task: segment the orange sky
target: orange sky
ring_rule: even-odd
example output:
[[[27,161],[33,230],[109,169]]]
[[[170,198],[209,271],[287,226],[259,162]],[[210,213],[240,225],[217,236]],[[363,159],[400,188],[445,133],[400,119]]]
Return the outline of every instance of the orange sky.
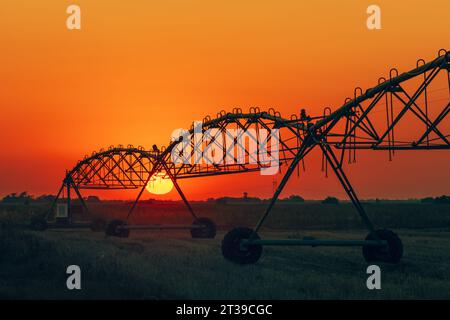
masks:
[[[230,110],[237,105],[245,109],[251,106],[276,107],[283,114],[290,114],[305,106],[313,114],[321,113],[324,105],[339,106],[347,96],[352,96],[355,85],[365,88],[375,85],[379,76],[386,76],[390,67],[397,67],[404,72],[413,68],[417,58],[433,59],[440,48],[450,48],[450,1],[376,1],[382,11],[382,30],[369,31],[366,27],[366,8],[372,1],[182,1],[99,1],[8,0],[0,5],[0,144],[0,195],[25,190],[33,194],[55,193],[67,168],[71,168],[83,155],[110,145],[142,145],[148,148],[153,144],[166,144],[173,129],[190,126],[192,120],[200,120],[207,114],[215,115],[221,109]],[[386,162],[387,154],[368,153],[359,157],[360,162],[347,171],[361,197],[407,198],[450,193],[449,153],[444,151],[400,153],[394,162]],[[228,195],[241,195],[244,190],[253,195],[268,197],[272,190],[272,177],[236,175],[227,177],[186,180],[181,182],[188,196],[195,199]],[[283,196],[297,193],[309,198],[320,198],[326,195],[345,196],[333,177],[324,180],[315,157],[307,161],[308,173],[300,179],[291,179]],[[70,31],[65,26],[67,6],[73,3],[80,5],[82,12],[82,29]],[[132,198],[131,192],[113,192],[107,197]],[[173,192],[165,197],[177,198]]]

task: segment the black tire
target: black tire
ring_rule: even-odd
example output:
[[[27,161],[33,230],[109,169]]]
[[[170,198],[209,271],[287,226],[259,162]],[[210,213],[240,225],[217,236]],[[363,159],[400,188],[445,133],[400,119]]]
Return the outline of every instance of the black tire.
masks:
[[[369,234],[366,238],[366,240],[376,240],[378,239],[387,241],[388,245],[384,247],[364,246],[362,247],[364,259],[368,262],[377,262],[398,263],[402,257],[403,253],[403,245],[401,240],[394,232],[385,229],[375,230],[376,237],[373,232]]]
[[[210,219],[209,218],[201,217],[202,218],[197,218],[193,223],[193,225],[200,226],[202,226],[202,228],[195,228],[191,229],[191,234],[192,238],[211,238],[209,239],[215,238],[216,234],[216,226],[214,222]]]
[[[227,233],[222,241],[222,253],[224,257],[228,260],[238,264],[253,264],[257,262],[261,257],[263,248],[262,245],[251,245],[243,247],[241,245],[241,241],[245,239],[249,239],[252,234],[253,234],[253,230],[248,228],[243,227],[239,227],[234,229]],[[256,233],[252,239],[260,239]]]
[[[122,228],[128,224],[125,221],[116,219],[109,222],[107,226],[106,227],[105,232],[107,236],[113,236],[122,238],[126,238],[129,237],[130,230],[128,229]]]
[[[45,218],[35,218],[31,221],[30,225],[30,229],[36,231],[44,231],[48,228],[48,224]]]
[[[106,221],[104,219],[100,218],[95,218],[97,219],[92,220],[91,225],[90,227],[93,232],[99,232],[105,230],[106,225]]]

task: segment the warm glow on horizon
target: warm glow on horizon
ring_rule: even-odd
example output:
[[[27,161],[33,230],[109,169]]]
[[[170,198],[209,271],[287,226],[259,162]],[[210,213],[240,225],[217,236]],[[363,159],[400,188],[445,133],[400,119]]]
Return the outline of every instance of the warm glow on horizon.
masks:
[[[84,155],[111,145],[141,145],[149,151],[152,145],[167,146],[173,129],[190,127],[193,122],[239,106],[244,110],[257,106],[264,110],[274,108],[287,118],[304,107],[310,115],[321,115],[326,105],[336,110],[347,97],[352,97],[356,86],[366,89],[376,85],[379,77],[389,77],[389,69],[395,67],[402,73],[415,68],[417,59],[433,60],[441,48],[450,49],[450,0],[376,1],[382,12],[382,30],[369,30],[366,25],[368,1],[295,0],[277,1],[138,1],[131,6],[129,2],[76,0],[81,9],[81,30],[68,30],[66,26],[67,8],[73,1],[23,0],[2,2],[0,25],[0,109],[0,140],[3,152],[0,158],[0,198],[10,193],[26,191],[36,196],[56,193],[67,170],[71,170]],[[437,151],[397,152],[394,161],[388,162],[386,152],[363,152],[347,173],[361,198],[405,198],[443,195],[450,189],[450,170],[446,169],[450,160],[450,152]],[[246,174],[183,180],[180,184],[190,200],[228,195],[239,196],[244,192],[266,198],[272,196],[274,180],[280,181],[282,176],[268,177]],[[346,197],[335,176],[325,180],[320,170],[321,154],[314,151],[305,161],[307,170],[289,181],[281,197],[298,194],[309,199],[319,199],[329,196]],[[113,191],[97,191],[102,198],[132,199],[136,190]],[[169,181],[158,186],[146,188],[156,194],[169,189]],[[179,199],[175,189],[159,198]],[[447,91],[439,89],[444,99]]]

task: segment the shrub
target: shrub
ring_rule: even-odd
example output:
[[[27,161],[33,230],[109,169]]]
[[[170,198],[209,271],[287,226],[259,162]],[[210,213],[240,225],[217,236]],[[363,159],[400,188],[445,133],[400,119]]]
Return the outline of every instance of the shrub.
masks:
[[[296,202],[303,202],[305,201],[304,198],[298,195],[291,195],[288,199],[289,201]]]
[[[335,197],[334,197],[329,196],[325,198],[322,202],[324,204],[339,204],[339,200]]]

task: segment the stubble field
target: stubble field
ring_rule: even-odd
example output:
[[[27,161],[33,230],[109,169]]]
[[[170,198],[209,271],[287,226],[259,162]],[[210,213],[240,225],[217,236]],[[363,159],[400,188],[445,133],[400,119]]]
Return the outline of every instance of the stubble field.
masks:
[[[253,225],[263,204],[208,205],[203,203],[196,205],[197,212],[215,218],[221,226],[215,239],[192,239],[188,231],[133,231],[128,239],[113,238],[86,230],[48,230],[44,232],[29,231],[10,223],[4,223],[0,235],[0,298],[89,299],[280,299],[450,299],[450,244],[449,209],[448,205],[423,207],[413,211],[420,205],[414,204],[401,206],[389,204],[375,205],[369,211],[378,227],[391,227],[401,237],[404,247],[404,257],[398,265],[380,264],[382,275],[382,290],[368,290],[366,284],[368,264],[363,259],[360,248],[302,247],[265,247],[261,260],[255,265],[241,266],[225,261],[220,250],[221,240],[231,225]],[[351,208],[345,204],[331,206],[306,204],[284,204],[260,233],[261,238],[301,238],[311,236],[322,239],[363,239],[367,233],[358,227],[359,222]],[[180,204],[159,207],[150,205],[147,209],[153,212],[153,219],[165,222],[184,222],[190,219],[180,213]],[[82,273],[82,290],[71,290],[66,289],[66,267],[73,264],[79,265]],[[142,209],[135,220],[142,219],[149,213]],[[409,208],[409,216],[402,212]],[[317,217],[310,211],[317,211]]]

